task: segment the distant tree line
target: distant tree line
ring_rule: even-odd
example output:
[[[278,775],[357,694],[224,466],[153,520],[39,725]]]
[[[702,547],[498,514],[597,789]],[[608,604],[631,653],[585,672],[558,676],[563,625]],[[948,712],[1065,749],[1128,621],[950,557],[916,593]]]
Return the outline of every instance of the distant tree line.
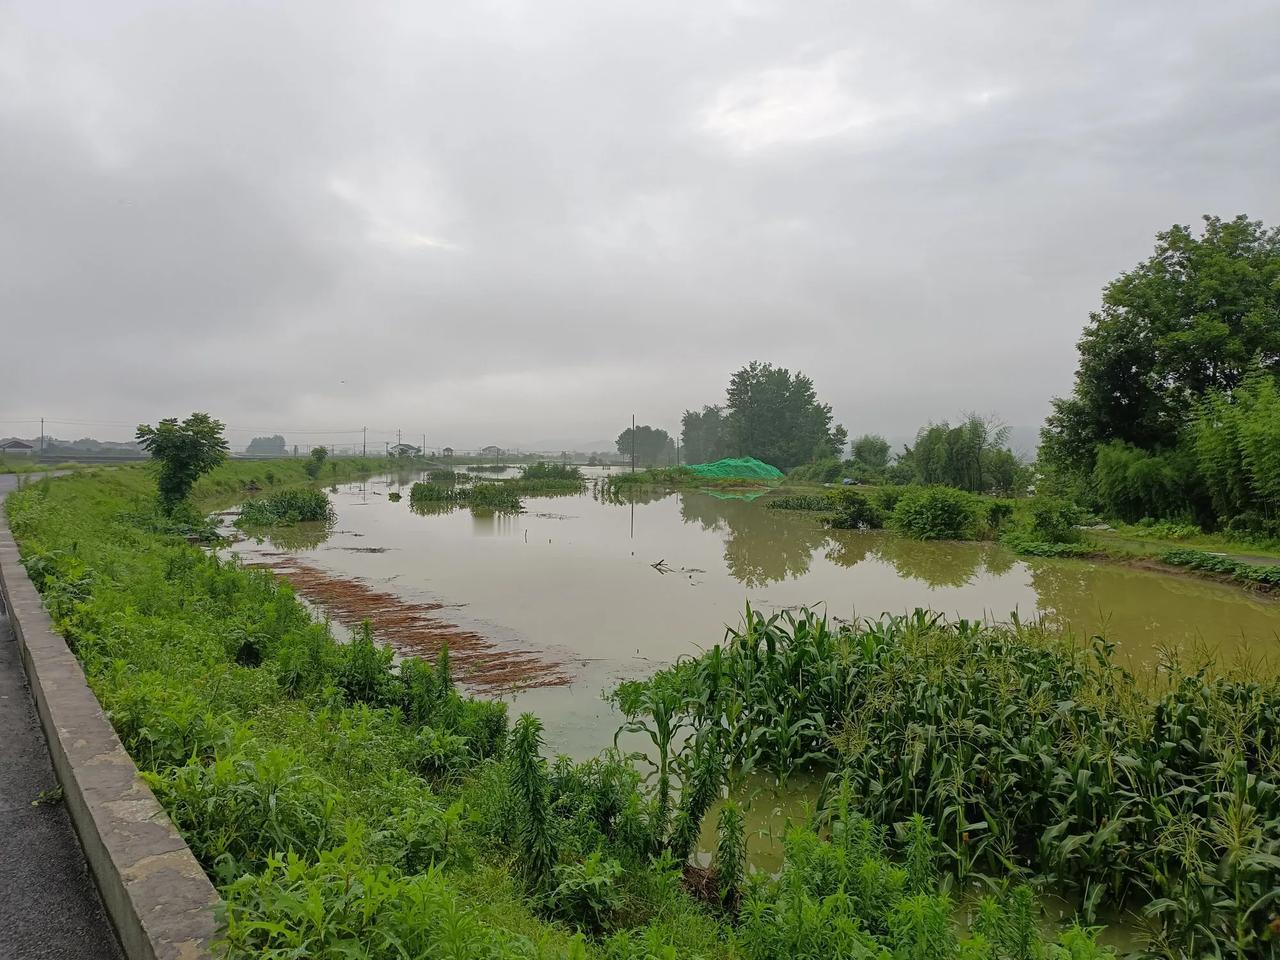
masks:
[[[279,434],[268,437],[254,437],[249,443],[246,449],[247,454],[257,456],[272,456],[281,457],[287,455],[287,447],[285,438]]]

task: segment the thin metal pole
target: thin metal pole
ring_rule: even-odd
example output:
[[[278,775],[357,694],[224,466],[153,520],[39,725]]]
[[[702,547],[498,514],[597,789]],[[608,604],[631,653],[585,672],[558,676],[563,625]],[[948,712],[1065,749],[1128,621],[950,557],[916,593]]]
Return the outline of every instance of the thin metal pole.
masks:
[[[634,473],[636,465],[636,433],[635,416],[633,413],[631,425],[631,472]]]

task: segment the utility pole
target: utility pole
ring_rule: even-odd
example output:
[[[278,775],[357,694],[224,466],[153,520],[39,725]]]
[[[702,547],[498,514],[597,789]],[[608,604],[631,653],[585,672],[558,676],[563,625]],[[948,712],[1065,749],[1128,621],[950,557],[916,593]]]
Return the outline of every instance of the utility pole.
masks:
[[[367,457],[367,425],[362,428],[362,456]]]
[[[631,473],[635,473],[636,463],[636,433],[635,416],[633,413],[631,425]]]
[[[426,456],[426,442],[425,444],[426,436],[423,432],[422,439],[422,445],[420,451],[420,455],[424,457]]]
[[[42,456],[44,452],[44,419],[42,416],[41,421],[40,450]]]

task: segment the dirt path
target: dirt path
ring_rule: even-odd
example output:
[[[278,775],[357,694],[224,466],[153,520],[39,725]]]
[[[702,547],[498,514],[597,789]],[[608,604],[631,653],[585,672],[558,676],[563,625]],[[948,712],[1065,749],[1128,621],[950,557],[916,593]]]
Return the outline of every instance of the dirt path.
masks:
[[[336,576],[285,553],[267,553],[259,560],[245,565],[266,569],[289,581],[299,595],[324,608],[334,619],[351,629],[369,619],[376,639],[389,643],[402,655],[434,658],[446,643],[457,675],[466,686],[492,693],[569,684],[573,679],[565,664],[535,652],[513,649],[449,622],[439,615],[444,604],[407,600],[390,592],[382,591],[361,580]]]

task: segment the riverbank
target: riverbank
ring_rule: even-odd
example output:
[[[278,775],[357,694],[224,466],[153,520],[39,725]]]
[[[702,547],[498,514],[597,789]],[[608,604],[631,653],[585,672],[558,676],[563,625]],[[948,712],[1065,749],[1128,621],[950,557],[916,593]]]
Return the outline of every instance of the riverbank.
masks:
[[[523,721],[508,744],[501,707],[457,695],[446,663],[395,668],[367,633],[338,645],[273,578],[205,555],[148,508],[148,477],[140,471],[110,471],[39,484],[20,493],[9,508],[28,566],[127,747],[228,903],[225,945],[234,957],[291,949],[316,957],[335,957],[347,943],[375,945],[390,934],[415,955],[638,959],[651,956],[768,958],[803,955],[779,944],[809,942],[824,956],[840,956],[833,934],[856,927],[865,949],[902,949],[923,933],[921,909],[943,918],[948,952],[976,934],[951,924],[951,907],[937,896],[943,878],[918,857],[911,889],[889,887],[873,913],[853,901],[839,905],[814,885],[799,899],[763,878],[747,887],[732,859],[743,839],[730,814],[720,815],[712,871],[701,868],[682,880],[677,856],[706,809],[690,775],[694,754],[674,756],[668,801],[618,757],[544,766],[536,760],[537,721]],[[891,876],[904,851],[894,842],[848,852],[850,868]],[[787,842],[795,875],[819,879],[803,863],[832,844],[809,828]],[[212,476],[205,495],[216,498],[251,477]],[[549,863],[530,846],[533,823],[546,823]],[[1084,933],[1067,931],[1079,957],[1101,956]],[[1013,924],[1015,904],[993,901],[987,914]],[[854,830],[860,822],[852,810],[827,815]],[[806,917],[822,903],[836,912],[820,923]],[[323,905],[323,917],[291,908],[312,900]],[[526,775],[539,785],[531,795],[518,785]],[[272,854],[284,845],[294,850],[287,860]],[[918,852],[933,842],[917,831]],[[443,928],[430,918],[453,917]]]
[[[317,896],[342,929],[391,929],[431,953],[445,944],[400,902],[426,903],[464,918],[464,958],[493,943],[501,956],[631,959],[659,956],[774,958],[801,954],[773,948],[784,920],[802,941],[818,944],[832,923],[857,920],[873,948],[896,942],[890,916],[841,907],[819,928],[789,912],[788,892],[766,880],[735,881],[725,902],[718,877],[748,845],[721,790],[690,790],[710,756],[706,738],[649,734],[671,727],[647,706],[625,744],[647,742],[644,757],[668,756],[666,791],[660,774],[640,783],[632,763],[608,754],[544,766],[514,761],[541,737],[530,725],[509,740],[505,708],[457,692],[452,661],[396,667],[377,641],[395,639],[396,624],[365,634],[353,615],[352,643],[339,643],[298,604],[288,584],[204,554],[149,508],[150,480],[146,472],[112,471],[35,485],[21,493],[14,520],[35,577],[126,744],[231,907],[227,935],[236,957],[290,946],[297,930],[313,956],[332,956],[343,933],[288,912],[293,898]],[[932,544],[858,531],[822,531],[781,511],[689,492],[623,508],[586,496],[531,502],[527,513],[504,519],[461,513],[419,516],[386,495],[415,478],[387,478],[337,486],[338,540],[309,547],[307,561],[350,566],[398,603],[412,596],[396,580],[413,568],[408,548],[417,543],[442,560],[433,577],[467,560],[454,536],[472,537],[478,570],[527,610],[542,592],[568,606],[597,649],[630,618],[606,587],[612,575],[597,555],[579,556],[589,516],[607,523],[620,586],[655,617],[640,624],[651,673],[690,646],[658,646],[690,630],[677,611],[705,606],[706,565],[685,549],[715,547],[743,578],[776,568],[784,579],[797,570],[796,537],[809,552],[837,553],[864,571],[881,566],[864,551],[878,551],[903,570],[960,583],[971,544]],[[901,670],[937,662],[940,649],[971,666],[978,689],[1006,690],[1024,667],[1061,672],[1077,662],[1052,653],[1055,630],[1037,626],[1047,645],[1005,664],[991,652],[1016,649],[1025,630],[962,621],[929,626],[930,647],[897,642],[896,667],[873,657],[866,680],[894,685]],[[812,741],[810,698],[835,688],[820,678],[890,629],[874,622],[843,628],[830,656],[809,662],[793,697],[780,687],[747,699],[800,734],[801,754],[857,745],[859,736],[891,736],[888,718],[849,727],[845,710],[833,709]],[[844,824],[859,824],[875,791],[859,785],[857,806],[842,814],[827,791],[791,834],[783,874],[804,877],[807,911],[823,903],[817,865]],[[1050,698],[1113,714],[1098,698],[1146,699],[1143,681],[1114,663],[1098,681]],[[915,776],[939,798],[948,763],[982,771],[966,746],[949,735],[925,744]],[[921,882],[928,898],[953,880],[954,824],[931,810],[940,838],[917,832],[932,868]],[[531,880],[528,795],[514,791],[516,770],[540,782],[551,862]],[[889,829],[876,853],[858,853],[867,869],[894,871],[905,855],[898,813],[875,814],[866,829]],[[238,467],[204,485],[203,506],[269,482]],[[733,734],[796,760],[775,722],[757,719]],[[595,675],[575,687],[531,690],[526,704],[594,700]],[[355,917],[343,884],[375,882],[383,892],[370,919]],[[997,851],[999,832],[978,806],[963,812],[968,834]],[[1012,877],[1043,885],[1050,874],[1014,856]],[[1062,561],[1034,561],[1035,577],[1057,577],[1076,568]],[[690,834],[704,839],[687,872],[677,869]],[[296,850],[297,866],[271,858],[282,837]],[[773,762],[763,753],[728,765],[765,771]],[[672,521],[656,540],[636,539],[661,515]],[[997,566],[1008,552],[986,544],[977,562]],[[1052,785],[1026,782],[1007,791],[1026,799]],[[946,936],[967,940],[975,930],[953,925],[947,907]],[[699,698],[680,694],[671,716],[696,709]],[[903,596],[924,596],[920,580],[905,580]],[[1068,756],[1065,742],[1042,745],[1048,756]],[[274,488],[301,480],[273,468]],[[744,523],[764,534],[743,547]],[[1274,729],[1274,718],[1257,717],[1249,729]],[[544,579],[541,589],[519,578],[522,569]],[[270,940],[258,923],[291,931]],[[589,589],[571,595],[572,569]],[[894,716],[910,721],[912,704],[903,700]],[[1081,595],[1097,605],[1100,593],[1087,582]],[[974,891],[964,884],[949,888],[968,902]],[[712,643],[720,632],[699,627],[697,637]],[[814,588],[797,583],[798,596],[811,602]],[[888,895],[905,910],[909,890]],[[273,803],[282,820],[263,821]],[[959,559],[957,571],[932,569]],[[584,885],[601,899],[581,900]]]

